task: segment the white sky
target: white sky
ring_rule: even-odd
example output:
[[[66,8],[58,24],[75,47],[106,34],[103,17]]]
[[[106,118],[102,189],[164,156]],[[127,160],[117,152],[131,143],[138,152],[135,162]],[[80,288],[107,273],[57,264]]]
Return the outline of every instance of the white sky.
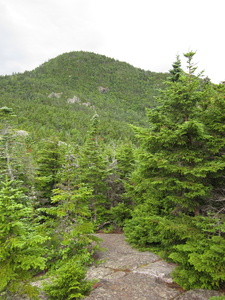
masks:
[[[136,67],[157,72],[168,72],[178,53],[183,58],[183,54],[191,50],[196,51],[195,61],[198,65],[199,72],[205,69],[205,73],[215,84],[225,80],[225,36],[225,0],[219,0],[0,0],[0,74],[2,75],[34,69],[48,60],[66,52],[83,50],[105,55],[128,63]],[[183,66],[185,70],[185,61]]]

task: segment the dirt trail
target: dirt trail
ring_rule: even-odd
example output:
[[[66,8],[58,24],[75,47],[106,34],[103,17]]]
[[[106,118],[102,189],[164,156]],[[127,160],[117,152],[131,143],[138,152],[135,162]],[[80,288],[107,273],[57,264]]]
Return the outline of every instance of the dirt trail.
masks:
[[[96,253],[96,258],[102,260],[100,264],[91,266],[88,271],[87,276],[88,279],[96,279],[99,281],[94,285],[94,289],[89,296],[85,297],[86,300],[135,300],[159,300],[163,299],[186,300],[206,300],[213,296],[217,296],[220,294],[216,291],[194,290],[186,292],[174,284],[170,275],[175,266],[174,264],[170,264],[162,260],[156,255],[150,252],[141,252],[133,248],[126,242],[123,234],[97,234],[103,241],[100,245],[108,250]]]

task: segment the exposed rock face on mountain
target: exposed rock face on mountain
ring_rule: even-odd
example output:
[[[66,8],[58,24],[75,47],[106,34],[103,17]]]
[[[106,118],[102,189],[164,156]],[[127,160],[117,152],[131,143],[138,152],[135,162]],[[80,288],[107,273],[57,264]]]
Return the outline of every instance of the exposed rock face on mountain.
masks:
[[[97,234],[97,236],[103,239],[101,246],[107,249],[106,251],[96,253],[96,258],[103,261],[101,263],[90,267],[87,274],[87,278],[91,280],[97,279],[97,283],[93,286],[95,288],[85,300],[131,300],[135,299],[140,300],[160,300],[164,299],[183,300],[206,300],[213,296],[218,296],[221,294],[216,291],[201,290],[185,291],[180,287],[174,283],[170,275],[175,266],[162,260],[156,255],[150,252],[141,252],[134,249],[125,242],[125,237],[121,234]]]
[[[19,130],[15,131],[15,133],[17,136],[21,136],[25,137],[29,135],[29,133],[27,131],[23,130]]]
[[[106,87],[99,86],[98,91],[99,89],[99,92],[103,93],[103,94],[108,92],[109,90],[109,88],[104,88]]]
[[[57,93],[53,92],[47,96],[49,97],[47,98],[60,98],[62,94],[62,91],[61,93]]]
[[[82,101],[77,97],[75,96],[72,98],[67,99],[67,102],[70,103],[79,103]]]

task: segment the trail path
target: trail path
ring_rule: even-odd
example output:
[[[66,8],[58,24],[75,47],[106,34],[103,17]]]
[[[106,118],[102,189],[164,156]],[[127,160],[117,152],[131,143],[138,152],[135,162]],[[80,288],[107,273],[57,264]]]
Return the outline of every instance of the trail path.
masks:
[[[134,249],[126,242],[123,234],[97,234],[103,241],[100,245],[107,250],[105,251],[96,253],[96,258],[102,260],[100,264],[91,266],[88,271],[87,276],[88,279],[96,279],[99,281],[94,285],[94,289],[89,296],[85,297],[85,300],[143,300],[159,300],[163,299],[186,300],[205,300],[221,294],[215,291],[195,290],[185,292],[178,286],[174,284],[170,275],[175,266],[174,264],[170,264],[162,260],[156,255],[150,252],[141,252]]]

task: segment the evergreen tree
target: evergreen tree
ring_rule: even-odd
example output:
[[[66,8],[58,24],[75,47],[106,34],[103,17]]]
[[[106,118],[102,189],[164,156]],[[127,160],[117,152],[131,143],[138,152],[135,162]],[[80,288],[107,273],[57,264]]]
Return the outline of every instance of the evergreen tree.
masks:
[[[208,81],[206,84],[206,91],[210,96],[208,101],[202,113],[201,119],[206,125],[211,138],[206,146],[210,150],[212,154],[209,160],[211,161],[213,157],[216,161],[219,167],[224,161],[225,145],[225,102],[224,96],[225,92],[225,85],[221,84],[216,86],[211,84]],[[213,194],[212,197],[208,198],[204,208],[206,212],[218,217],[220,215],[222,219],[225,211],[224,188],[225,182],[223,174],[225,169],[221,168],[210,175],[211,182],[213,190]]]
[[[126,185],[134,168],[135,163],[133,145],[134,144],[126,142],[128,143],[121,144],[116,150],[113,167],[112,169],[112,173],[109,177],[110,181],[110,189],[109,193],[111,201],[111,208],[110,210],[111,218],[114,222],[116,226],[122,228],[124,225],[125,220],[129,219],[130,217],[131,208],[133,207],[133,202],[131,198],[127,197],[125,191]]]
[[[31,297],[37,294],[36,288],[29,285],[29,279],[31,279],[32,275],[45,268],[45,260],[44,256],[45,252],[43,245],[47,238],[38,233],[37,228],[32,219],[33,213],[26,196],[19,187],[14,187],[15,183],[6,179],[6,181],[1,183],[3,187],[0,191],[0,216],[1,220],[0,229],[0,290],[3,299],[11,299],[10,297],[14,294],[30,294]]]
[[[15,116],[12,109],[7,107],[2,107],[0,110],[0,116],[1,120],[0,129],[0,165],[1,169],[0,173],[0,177],[3,181],[6,175],[12,180],[20,180],[23,184],[24,190],[28,195],[34,184],[34,169],[33,160],[29,149],[27,143],[29,139],[28,132],[21,130],[17,130],[15,127],[15,121],[14,123]]]
[[[205,126],[199,119],[202,110],[199,107],[200,101],[203,101],[204,92],[200,90],[200,81],[198,77],[193,76],[194,68],[192,62],[194,53],[185,54],[188,58],[188,73],[181,76],[179,82],[168,82],[168,88],[163,92],[162,105],[152,111],[148,111],[148,115],[152,129],[144,129],[134,128],[142,144],[142,149],[140,152],[140,162],[138,170],[133,175],[135,180],[137,180],[137,187],[134,192],[139,199],[152,199],[154,209],[158,208],[162,214],[183,212],[192,213],[197,213],[205,198],[209,196],[212,190],[211,183],[209,179],[210,175],[225,167],[224,163],[221,161],[219,165],[217,160],[210,159],[212,154],[206,144],[212,139]]]
[[[57,186],[55,185],[59,182],[57,175],[61,167],[63,159],[63,152],[57,140],[53,138],[52,140],[44,141],[41,145],[42,149],[38,151],[37,156],[37,175],[35,179],[35,186],[39,202],[38,206],[40,207],[49,206],[51,203],[52,190]]]
[[[77,183],[83,183],[87,188],[92,190],[92,195],[89,200],[89,204],[93,219],[95,221],[97,220],[97,216],[99,217],[104,215],[106,211],[108,205],[107,200],[107,177],[111,171],[107,169],[107,161],[104,155],[104,151],[101,138],[99,134],[98,125],[99,121],[98,119],[98,115],[94,115],[91,121],[90,129],[87,136],[86,141],[81,149],[80,154],[78,161],[79,166],[77,169]]]
[[[186,287],[205,287],[210,288],[220,284],[224,279],[223,275],[214,278],[211,269],[224,268],[223,260],[216,260],[217,254],[212,252],[207,254],[207,238],[212,239],[209,247],[217,247],[219,252],[224,248],[223,241],[219,236],[224,234],[223,208],[216,209],[217,203],[220,199],[216,193],[216,188],[224,186],[223,174],[225,169],[224,150],[224,138],[223,129],[218,127],[223,120],[222,114],[211,102],[216,101],[218,106],[224,107],[224,100],[218,94],[214,86],[201,80],[201,74],[195,76],[196,67],[193,62],[194,52],[190,52],[184,55],[188,60],[187,73],[183,72],[178,81],[168,81],[166,90],[162,92],[161,105],[155,109],[148,112],[150,129],[134,128],[141,145],[139,152],[137,168],[132,174],[128,191],[128,195],[134,199],[137,205],[132,214],[132,219],[126,223],[125,231],[130,241],[140,246],[153,245],[158,245],[161,249],[176,252],[171,257],[176,261],[183,264],[177,278],[189,273],[189,278]],[[189,259],[192,255],[190,249],[190,244],[196,245],[202,239],[202,247],[196,248],[196,255],[202,256],[202,262],[198,264],[194,259]],[[210,215],[215,209],[214,218],[219,218],[220,226],[214,232]],[[215,258],[207,269],[202,266],[204,259],[208,254]],[[205,228],[199,226],[199,215],[204,216]],[[197,285],[196,278],[201,278],[201,284]],[[214,116],[212,112],[217,112]],[[214,198],[214,202],[209,200]]]
[[[181,67],[181,61],[179,55],[177,55],[176,60],[172,65],[173,67],[174,68],[169,71],[171,75],[169,78],[172,82],[174,82],[179,81],[180,77],[181,76],[183,71]]]
[[[132,143],[128,142],[127,143],[123,143],[120,147],[117,148],[116,153],[117,167],[119,170],[120,176],[122,179],[126,179],[129,178],[129,177],[132,172],[134,168],[135,161],[134,154],[134,146]]]
[[[65,163],[59,172],[60,180],[58,184],[59,188],[53,190],[52,203],[52,207],[44,209],[48,216],[52,214],[53,218],[46,218],[44,226],[49,233],[51,239],[49,247],[52,251],[49,257],[50,261],[55,261],[51,269],[50,267],[49,276],[54,277],[50,283],[45,284],[44,290],[51,299],[62,299],[83,298],[83,295],[90,291],[92,283],[85,280],[86,268],[93,260],[93,253],[98,247],[96,242],[93,246],[93,241],[98,242],[98,238],[92,235],[94,228],[94,224],[90,222],[91,213],[89,209],[89,200],[92,196],[92,190],[80,183],[78,185],[74,179],[74,155],[68,155]]]
[[[1,165],[1,171],[0,175],[2,179],[7,175],[12,181],[14,178],[14,171],[12,165],[12,159],[13,161],[10,151],[10,144],[11,140],[10,139],[12,138],[10,133],[11,125],[11,121],[13,116],[13,112],[12,108],[9,108],[5,106],[5,107],[0,108],[0,117],[1,121],[0,128],[0,156],[1,162],[0,167]]]

